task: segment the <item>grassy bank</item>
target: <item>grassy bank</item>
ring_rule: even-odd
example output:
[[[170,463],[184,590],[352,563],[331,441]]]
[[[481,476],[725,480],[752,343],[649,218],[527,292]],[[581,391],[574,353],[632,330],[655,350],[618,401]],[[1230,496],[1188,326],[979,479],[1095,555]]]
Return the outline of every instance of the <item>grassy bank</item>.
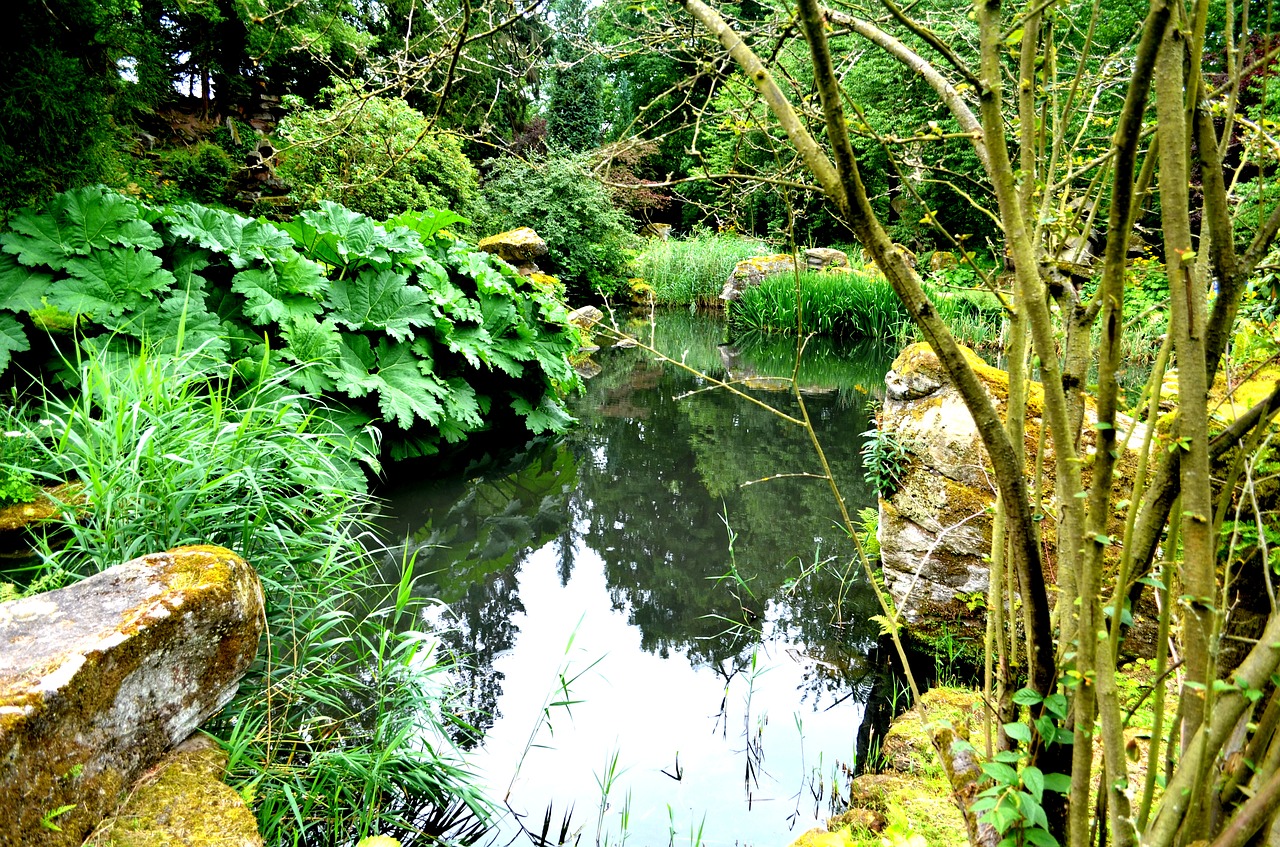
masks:
[[[72,400],[46,395],[21,413],[5,410],[7,439],[23,443],[20,466],[7,471],[36,483],[76,482],[76,508],[42,527],[34,586],[49,589],[143,554],[184,544],[213,543],[233,549],[258,569],[267,599],[268,634],[237,698],[207,727],[230,752],[229,781],[250,801],[267,844],[350,844],[368,835],[455,836],[479,826],[490,810],[449,739],[450,689],[443,679],[446,663],[431,637],[414,631],[415,610],[407,562],[386,584],[368,547],[375,504],[366,493],[360,444],[314,412],[319,400],[291,389],[288,374],[245,380],[199,354],[161,357],[145,353],[137,357],[96,356],[72,372]]]

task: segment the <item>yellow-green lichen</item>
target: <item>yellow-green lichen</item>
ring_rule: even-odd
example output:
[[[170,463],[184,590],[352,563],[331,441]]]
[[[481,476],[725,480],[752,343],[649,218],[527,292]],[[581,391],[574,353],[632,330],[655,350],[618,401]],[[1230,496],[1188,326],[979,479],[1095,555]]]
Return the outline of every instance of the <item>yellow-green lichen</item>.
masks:
[[[116,814],[104,821],[85,842],[85,847],[157,847],[182,844],[191,847],[260,847],[262,841],[257,831],[255,819],[238,793],[220,781],[226,762],[226,755],[221,750],[206,748],[173,753],[135,785],[127,801]]]

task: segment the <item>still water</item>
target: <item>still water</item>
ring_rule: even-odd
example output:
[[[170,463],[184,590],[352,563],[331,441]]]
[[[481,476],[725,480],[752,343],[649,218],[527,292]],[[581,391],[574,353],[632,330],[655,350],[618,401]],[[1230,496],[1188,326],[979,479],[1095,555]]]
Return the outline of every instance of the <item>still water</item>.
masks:
[[[580,424],[562,440],[533,442],[500,467],[477,478],[400,485],[388,493],[393,514],[387,531],[417,555],[418,592],[444,601],[432,616],[452,648],[468,658],[469,719],[479,732],[465,741],[473,767],[508,810],[497,843],[535,844],[549,816],[548,843],[559,843],[562,828],[585,844],[784,845],[839,808],[847,772],[868,749],[867,695],[886,678],[871,617],[880,611],[853,559],[829,489],[810,443],[803,429],[640,349],[614,348],[594,355],[601,369],[572,405]],[[814,339],[806,349],[797,373],[806,405],[851,511],[874,506],[876,498],[862,478],[859,450],[883,395],[883,378],[894,352],[876,344],[841,349]],[[745,339],[723,346],[724,326],[707,317],[678,312],[630,328],[670,356],[719,379],[742,380],[753,397],[793,416],[800,407],[777,378],[792,375],[794,341]]]

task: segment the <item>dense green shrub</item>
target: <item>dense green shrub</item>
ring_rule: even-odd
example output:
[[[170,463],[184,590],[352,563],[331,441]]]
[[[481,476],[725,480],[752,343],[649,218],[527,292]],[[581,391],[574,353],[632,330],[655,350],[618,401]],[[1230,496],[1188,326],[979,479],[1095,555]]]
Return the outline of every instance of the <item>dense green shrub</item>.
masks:
[[[192,199],[203,201],[222,199],[235,168],[230,157],[222,147],[207,141],[202,141],[191,147],[174,148],[161,154],[161,167],[164,177],[176,183],[182,193]]]
[[[213,362],[234,364],[247,375],[284,368],[294,388],[328,396],[341,406],[344,425],[352,432],[375,428],[389,443],[393,457],[427,454],[505,417],[521,421],[533,432],[562,429],[569,421],[558,398],[578,381],[567,359],[579,342],[562,306],[502,263],[441,231],[458,218],[450,213],[405,214],[385,226],[330,202],[281,227],[190,203],[158,210],[98,187],[60,194],[45,212],[23,211],[0,238],[0,322],[0,373],[52,324],[77,326],[81,344],[117,355],[134,355],[146,341],[160,353],[198,349]]]
[[[429,208],[448,208],[469,217],[477,196],[477,177],[474,167],[462,152],[459,138],[433,130],[424,115],[399,98],[366,95],[347,85],[339,85],[330,92],[332,104],[329,108],[308,108],[298,103],[279,125],[277,133],[283,143],[279,172],[300,204],[312,206],[325,199],[380,220],[408,211],[418,211]]]
[[[488,169],[482,191],[485,207],[478,221],[486,235],[524,226],[533,227],[549,246],[548,270],[560,277],[567,287],[571,298],[619,293],[629,273],[630,254],[635,242],[629,219],[612,204],[608,190],[593,177],[583,156],[559,156],[551,158],[527,160],[505,157],[485,162]]]

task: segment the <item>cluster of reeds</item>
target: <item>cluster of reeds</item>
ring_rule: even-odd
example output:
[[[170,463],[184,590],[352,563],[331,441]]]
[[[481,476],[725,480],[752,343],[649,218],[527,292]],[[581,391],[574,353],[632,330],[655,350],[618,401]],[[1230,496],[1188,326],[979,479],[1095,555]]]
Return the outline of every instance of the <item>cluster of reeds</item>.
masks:
[[[284,375],[246,379],[196,356],[135,358],[99,356],[79,365],[69,398],[49,395],[31,405],[43,424],[36,433],[42,452],[29,470],[37,480],[75,482],[80,494],[65,518],[45,526],[35,582],[43,587],[66,582],[146,553],[199,542],[232,548],[257,569],[266,595],[268,634],[238,696],[207,729],[230,753],[230,781],[254,806],[266,844],[344,844],[378,833],[398,837],[476,835],[490,808],[449,740],[447,664],[430,636],[414,631],[415,607],[409,563],[385,580],[366,545],[375,505],[360,467],[361,448],[317,412],[316,400],[289,389]]]
[[[638,273],[653,290],[655,302],[661,305],[719,305],[719,296],[728,277],[737,263],[749,257],[770,253],[769,248],[760,241],[739,236],[702,233],[693,235],[686,239],[654,240],[636,258]]]
[[[785,274],[767,278],[758,286],[746,289],[730,310],[730,319],[735,329],[771,333],[792,334],[797,331],[835,338],[876,338],[901,344],[917,339],[917,330],[889,282],[881,275],[856,272],[840,273],[805,271],[796,276]],[[993,346],[998,342],[1003,317],[998,302],[993,295],[980,291],[949,292],[930,288],[937,310],[960,341],[975,347]]]

